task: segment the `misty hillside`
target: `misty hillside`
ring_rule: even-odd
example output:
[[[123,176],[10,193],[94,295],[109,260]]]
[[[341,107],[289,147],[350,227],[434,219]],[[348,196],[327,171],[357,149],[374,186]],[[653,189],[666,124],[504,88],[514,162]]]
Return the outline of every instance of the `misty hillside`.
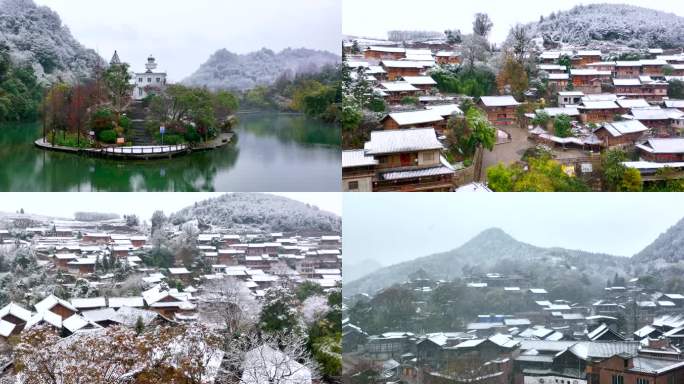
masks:
[[[684,45],[684,18],[674,14],[636,6],[616,4],[592,4],[577,6],[567,11],[558,12],[544,17],[538,22],[529,24],[536,37],[542,37],[547,46],[561,43],[579,46],[584,46],[597,48],[606,42],[638,48],[658,47],[663,48],[676,48]]]
[[[324,65],[335,65],[342,61],[340,57],[330,52],[307,49],[303,48],[297,49],[288,48],[278,53],[268,49],[264,48],[258,51],[242,55],[233,53],[225,49],[218,50],[194,73],[182,81],[185,85],[198,86],[205,86],[211,89],[222,89],[245,90],[253,88],[259,85],[269,85],[273,83],[283,74],[311,73],[319,71]]]
[[[89,77],[98,63],[103,63],[99,55],[93,50],[84,48],[71,34],[68,28],[63,25],[58,14],[47,7],[37,5],[31,0],[0,0],[0,45],[7,47],[13,60],[20,65],[26,64],[31,66],[39,80],[45,82],[63,81],[72,82],[80,78]]]
[[[256,229],[277,232],[297,232],[302,233],[341,232],[341,218],[333,214],[304,203],[276,195],[252,193],[233,193],[200,202],[171,215],[170,219],[174,224],[178,224],[199,218],[205,223],[240,230],[252,230]]]
[[[665,262],[674,263],[684,261],[684,218],[664,232],[654,241],[637,254],[632,257],[635,262],[654,264]]]
[[[344,271],[343,278],[345,282],[352,281],[356,280],[371,273],[383,267],[379,262],[371,259],[367,259],[362,261],[355,264],[345,263],[344,266]]]
[[[529,282],[542,284],[551,277],[559,280],[560,276],[578,279],[583,278],[605,287],[606,276],[612,276],[615,272],[623,274],[630,264],[624,262],[625,258],[582,251],[557,248],[544,248],[517,241],[500,229],[493,228],[484,231],[458,248],[447,252],[434,254],[380,269],[361,278],[344,285],[344,295],[352,295],[358,293],[373,293],[378,290],[406,280],[408,275],[422,269],[433,278],[449,280],[467,275],[476,275],[491,272],[520,275],[528,278]]]

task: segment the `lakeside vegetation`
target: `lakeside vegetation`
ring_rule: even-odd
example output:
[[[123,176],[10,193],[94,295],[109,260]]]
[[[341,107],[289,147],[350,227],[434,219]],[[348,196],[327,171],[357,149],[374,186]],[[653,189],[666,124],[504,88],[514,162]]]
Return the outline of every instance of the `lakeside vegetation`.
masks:
[[[0,122],[32,120],[38,118],[39,107],[42,96],[43,88],[39,83],[34,73],[33,69],[27,66],[18,66],[12,62],[8,51],[8,47],[0,44]]]
[[[253,109],[303,113],[310,117],[319,118],[327,122],[335,122],[340,120],[340,105],[342,101],[341,82],[340,70],[338,66],[327,65],[318,73],[303,73],[292,76],[287,73],[280,76],[275,83],[269,86],[259,86],[240,94],[240,103],[243,109]]]

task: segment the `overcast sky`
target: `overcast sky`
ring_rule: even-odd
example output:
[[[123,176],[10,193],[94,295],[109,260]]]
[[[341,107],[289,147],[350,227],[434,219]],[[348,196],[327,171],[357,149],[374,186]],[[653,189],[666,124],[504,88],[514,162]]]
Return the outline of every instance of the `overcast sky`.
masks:
[[[504,194],[469,193],[413,194],[358,194],[344,193],[343,242],[344,263],[355,264],[371,258],[387,265],[456,248],[484,230],[493,227],[500,228],[518,240],[538,246],[548,247],[555,246],[623,256],[631,256],[641,250],[684,216],[684,206],[681,194],[619,194],[615,193],[597,194],[540,193]]]
[[[540,15],[546,16],[559,10],[566,10],[580,4],[601,3],[616,3],[636,5],[669,12],[684,16],[684,1],[678,0],[557,0],[552,1],[542,0],[525,0],[517,2],[510,0],[455,1],[451,0],[423,0],[417,3],[401,2],[394,0],[343,0],[343,34],[369,37],[386,38],[388,30],[428,30],[441,32],[447,29],[459,29],[464,33],[471,33],[474,14],[479,12],[488,13],[494,24],[490,40],[499,43],[506,39],[510,27],[518,23],[525,23],[539,20]]]
[[[223,193],[156,193],[152,192],[138,193],[84,193],[75,192],[71,193],[0,193],[0,212],[15,212],[23,208],[28,213],[66,218],[72,218],[75,211],[127,214],[136,214],[139,218],[149,219],[155,210],[163,210],[167,215],[202,200],[223,195]],[[317,206],[321,209],[341,215],[342,209],[342,202],[341,193],[272,193]]]
[[[194,0],[190,1],[168,0],[127,0],[105,1],[81,0],[34,0],[37,4],[49,6],[59,14],[77,40],[89,48],[97,49],[101,55],[109,61],[115,49],[119,51],[121,59],[129,63],[134,70],[143,71],[147,56],[154,53],[159,64],[159,69],[168,71],[171,81],[181,80],[192,73],[218,49],[224,48],[237,53],[251,52],[265,47],[277,51],[288,47],[320,49],[339,53],[341,24],[341,0],[220,0]]]

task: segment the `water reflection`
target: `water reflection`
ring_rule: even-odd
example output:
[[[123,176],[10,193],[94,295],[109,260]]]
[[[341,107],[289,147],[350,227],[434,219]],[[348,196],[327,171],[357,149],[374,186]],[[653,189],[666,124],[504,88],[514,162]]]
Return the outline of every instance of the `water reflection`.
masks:
[[[7,191],[338,191],[340,186],[340,131],[337,127],[300,116],[274,115],[243,115],[237,131],[239,138],[237,143],[219,150],[195,153],[174,159],[147,161],[117,161],[39,150],[33,146],[33,140],[41,135],[39,123],[23,124],[8,124],[0,127],[0,190]]]

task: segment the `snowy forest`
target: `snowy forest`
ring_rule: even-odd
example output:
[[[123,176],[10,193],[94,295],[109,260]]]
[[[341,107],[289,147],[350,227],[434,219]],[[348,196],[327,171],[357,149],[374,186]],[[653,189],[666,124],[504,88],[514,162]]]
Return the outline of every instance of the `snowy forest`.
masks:
[[[283,197],[266,194],[249,194],[235,193],[204,201],[173,214],[169,218],[171,222],[178,224],[200,218],[207,224],[245,230],[254,229],[269,231],[313,233],[324,232],[339,232],[341,228],[341,218],[333,214],[319,209],[313,206]]]
[[[31,66],[36,76],[41,83],[51,83],[57,81],[72,82],[91,75],[93,69],[99,65],[104,65],[103,59],[92,49],[87,49],[78,42],[71,34],[68,28],[64,26],[58,14],[47,7],[38,6],[31,0],[0,0],[0,46],[7,47],[13,60],[20,66],[27,65]]]
[[[647,48],[651,47],[670,48],[676,48],[684,45],[684,18],[674,14],[636,6],[613,4],[593,4],[577,6],[568,11],[560,11],[547,16],[542,16],[538,22],[529,24],[535,37],[542,37],[546,45],[553,46],[562,43],[578,46],[597,47],[602,43],[609,42],[634,48]]]
[[[580,301],[601,292],[606,285],[606,276],[616,276],[635,278],[652,288],[673,291],[684,287],[684,280],[681,276],[684,269],[684,261],[678,251],[684,240],[684,220],[676,224],[643,250],[631,258],[559,248],[543,248],[518,241],[499,229],[487,230],[455,249],[382,268],[351,282],[345,282],[345,296],[364,292],[371,293],[404,281],[408,275],[420,270],[437,279],[452,280],[489,273],[517,274],[524,277],[533,285],[542,285],[555,292],[558,297],[573,301]],[[554,270],[556,275],[552,281],[548,281],[548,270]]]
[[[288,48],[277,53],[269,49],[264,48],[258,51],[242,55],[231,52],[225,49],[218,50],[194,73],[183,81],[183,83],[192,86],[208,87],[210,89],[221,89],[246,90],[265,85],[270,85],[287,72],[292,76],[301,73],[314,73],[320,71],[325,65],[337,65],[340,61],[340,56],[329,52],[302,48],[296,49]]]

